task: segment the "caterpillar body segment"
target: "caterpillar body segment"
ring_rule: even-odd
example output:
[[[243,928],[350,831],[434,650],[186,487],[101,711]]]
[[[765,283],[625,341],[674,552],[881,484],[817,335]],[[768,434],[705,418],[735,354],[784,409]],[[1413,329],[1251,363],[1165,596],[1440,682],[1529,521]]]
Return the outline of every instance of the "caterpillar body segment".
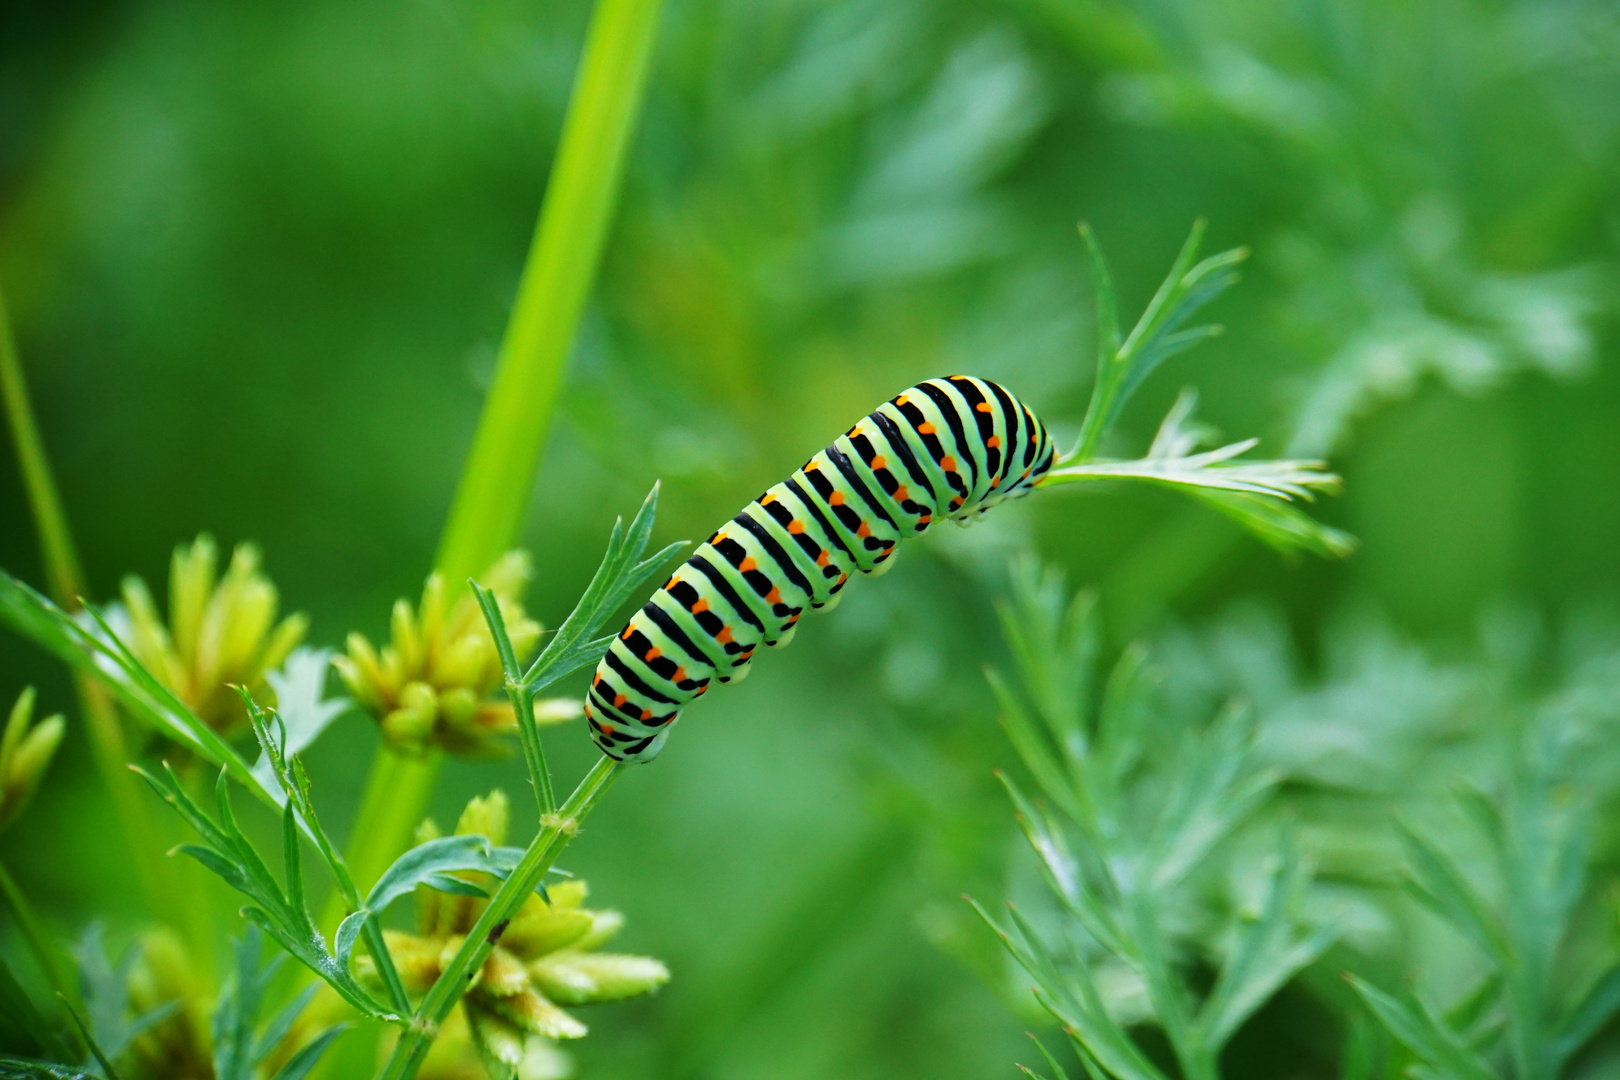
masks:
[[[884,403],[782,482],[769,489],[700,545],[620,632],[596,669],[584,708],[592,737],[602,752],[617,760],[644,762],[658,755],[682,707],[715,684],[744,679],[757,648],[787,645],[805,611],[831,609],[854,571],[878,576],[889,568],[896,545],[943,519],[966,523],[1001,501],[1026,494],[1055,459],[1053,441],[1037,417],[1005,388],[986,380],[959,376],[922,382]]]

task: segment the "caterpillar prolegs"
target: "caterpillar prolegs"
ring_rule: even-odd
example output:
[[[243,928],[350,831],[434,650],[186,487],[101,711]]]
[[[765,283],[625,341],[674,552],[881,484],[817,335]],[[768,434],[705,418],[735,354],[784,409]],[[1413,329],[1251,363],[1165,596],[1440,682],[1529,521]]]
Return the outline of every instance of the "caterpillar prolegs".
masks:
[[[1049,433],[1032,412],[1002,386],[985,380],[960,376],[922,382],[881,405],[787,479],[775,485],[707,539],[628,622],[597,667],[584,708],[592,737],[602,752],[617,760],[644,762],[658,755],[683,704],[706,692],[712,682],[742,680],[757,647],[787,645],[805,608],[829,610],[854,570],[878,575],[887,569],[897,542],[923,533],[939,517],[965,522],[1007,498],[1023,496],[1051,466],[1055,454]]]

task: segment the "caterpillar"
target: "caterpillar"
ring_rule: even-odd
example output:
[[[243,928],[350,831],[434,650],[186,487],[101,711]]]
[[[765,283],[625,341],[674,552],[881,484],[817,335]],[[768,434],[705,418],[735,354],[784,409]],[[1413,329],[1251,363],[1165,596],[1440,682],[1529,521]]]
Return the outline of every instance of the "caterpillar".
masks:
[[[591,736],[603,753],[617,761],[646,762],[659,754],[682,706],[708,690],[712,681],[735,682],[745,677],[757,646],[786,646],[804,609],[832,609],[853,570],[873,575],[886,572],[898,541],[924,533],[940,516],[966,524],[998,502],[1026,494],[1051,466],[1055,453],[1049,433],[1028,407],[995,382],[956,375],[922,382],[884,403],[784,481],[772,487],[707,539],[631,619],[611,644],[595,671],[584,708]]]

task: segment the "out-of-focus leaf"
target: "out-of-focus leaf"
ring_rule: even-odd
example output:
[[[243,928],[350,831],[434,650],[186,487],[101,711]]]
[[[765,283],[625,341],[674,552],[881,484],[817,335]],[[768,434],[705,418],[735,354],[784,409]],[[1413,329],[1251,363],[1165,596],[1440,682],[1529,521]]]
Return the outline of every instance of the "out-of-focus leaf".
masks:
[[[1397,821],[1412,868],[1410,884],[1418,897],[1470,938],[1494,964],[1504,965],[1513,963],[1513,950],[1498,919],[1452,859],[1419,834],[1406,821]]]
[[[179,1002],[164,1003],[139,1015],[131,1016],[128,989],[129,974],[137,958],[133,948],[126,951],[116,967],[110,963],[103,940],[103,928],[98,922],[88,926],[72,951],[80,969],[87,1036],[109,1061],[118,1058],[140,1034],[175,1013]]]
[[[1373,1013],[1396,1038],[1443,1075],[1460,1080],[1496,1080],[1494,1072],[1461,1040],[1449,1030],[1415,997],[1409,994],[1400,999],[1388,995],[1355,976],[1349,976],[1350,983]]]
[[[1029,1033],[1029,1038],[1037,1047],[1042,1057],[1052,1071],[1055,1080],[1070,1080],[1067,1072],[1051,1053],[1040,1039],[1034,1033]]]
[[[1213,847],[1258,807],[1278,780],[1267,770],[1247,768],[1253,745],[1253,713],[1246,705],[1233,704],[1223,711],[1206,735],[1183,746],[1170,782],[1168,799],[1156,822],[1143,860],[1150,869],[1148,887],[1162,891],[1173,887],[1212,851]]]
[[[72,1056],[53,1024],[48,1023],[16,978],[4,958],[0,956],[0,1024],[15,1029],[7,1032],[10,1037],[28,1040],[59,1060],[65,1060]]]
[[[1033,704],[1050,730],[1053,740],[1071,765],[1084,757],[1089,739],[1084,728],[1087,688],[1100,642],[1095,594],[1082,591],[1069,598],[1062,574],[1027,555],[1014,561],[1010,570],[1014,601],[996,605],[1003,635],[1018,664],[1019,672]]]
[[[1013,781],[1003,774],[998,774],[1017,808],[1018,820],[1038,858],[1042,872],[1052,890],[1081,923],[1085,930],[1116,955],[1126,950],[1108,909],[1095,894],[1092,885],[1084,878],[1081,864],[1069,850],[1056,830],[1024,796]]]
[[[1461,1033],[1466,1033],[1481,1021],[1499,998],[1503,989],[1504,979],[1500,971],[1492,971],[1481,979],[1473,988],[1446,1011],[1442,1019],[1448,1027]]]
[[[1243,1023],[1293,975],[1314,961],[1332,942],[1335,934],[1327,928],[1308,933],[1297,923],[1297,912],[1310,877],[1293,842],[1287,838],[1281,846],[1281,860],[1270,881],[1265,901],[1257,917],[1240,931],[1236,947],[1221,968],[1215,986],[1202,1007],[1198,1021],[1210,1046],[1219,1051]]]
[[[0,1056],[0,1080],[101,1080],[93,1074],[75,1068],[51,1063],[31,1062],[9,1057]]]
[[[347,1024],[337,1024],[323,1030],[290,1057],[286,1063],[274,1075],[270,1080],[304,1080],[318,1063],[321,1057],[335,1039],[346,1030]]]
[[[255,1043],[253,1030],[269,970],[261,978],[259,958],[261,938],[256,928],[250,924],[235,946],[235,970],[220,994],[213,1016],[214,1065],[216,1080],[252,1080]]]
[[[1072,815],[1080,815],[1080,807],[1069,777],[1055,759],[1055,752],[1044,732],[1036,727],[999,672],[986,668],[985,674],[999,705],[998,720],[1021,759],[1045,794]]]
[[[1017,928],[1016,934],[1003,929],[975,902],[974,908],[1000,938],[1013,956],[1037,982],[1036,996],[1049,1011],[1077,1033],[1103,1067],[1124,1080],[1165,1080],[1164,1076],[1141,1052],[1125,1031],[1110,1018],[1084,965],[1073,968],[1069,978],[1064,978],[1022,921],[1015,908],[1008,907]]]
[[[1586,993],[1577,1004],[1555,1027],[1550,1054],[1555,1074],[1612,1020],[1620,1009],[1620,967],[1612,967]]]
[[[276,712],[284,724],[285,735],[283,752],[289,759],[307,749],[337,717],[351,706],[350,699],[343,697],[324,698],[323,692],[333,650],[300,647],[290,655],[280,670],[267,673],[266,678],[276,695]],[[266,790],[274,792],[276,785],[271,763],[262,752],[253,769],[254,775]]]

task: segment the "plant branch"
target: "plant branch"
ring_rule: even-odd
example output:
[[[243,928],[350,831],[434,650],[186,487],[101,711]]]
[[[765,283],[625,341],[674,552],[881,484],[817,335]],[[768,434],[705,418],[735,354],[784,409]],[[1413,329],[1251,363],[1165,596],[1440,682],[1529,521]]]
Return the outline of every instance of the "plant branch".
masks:
[[[446,1017],[467,990],[472,974],[483,964],[508,921],[538,885],[602,797],[627,766],[601,756],[558,812],[549,818],[524,853],[513,872],[499,888],[423,1000],[409,1026],[396,1044],[377,1080],[409,1080],[414,1077]]]

